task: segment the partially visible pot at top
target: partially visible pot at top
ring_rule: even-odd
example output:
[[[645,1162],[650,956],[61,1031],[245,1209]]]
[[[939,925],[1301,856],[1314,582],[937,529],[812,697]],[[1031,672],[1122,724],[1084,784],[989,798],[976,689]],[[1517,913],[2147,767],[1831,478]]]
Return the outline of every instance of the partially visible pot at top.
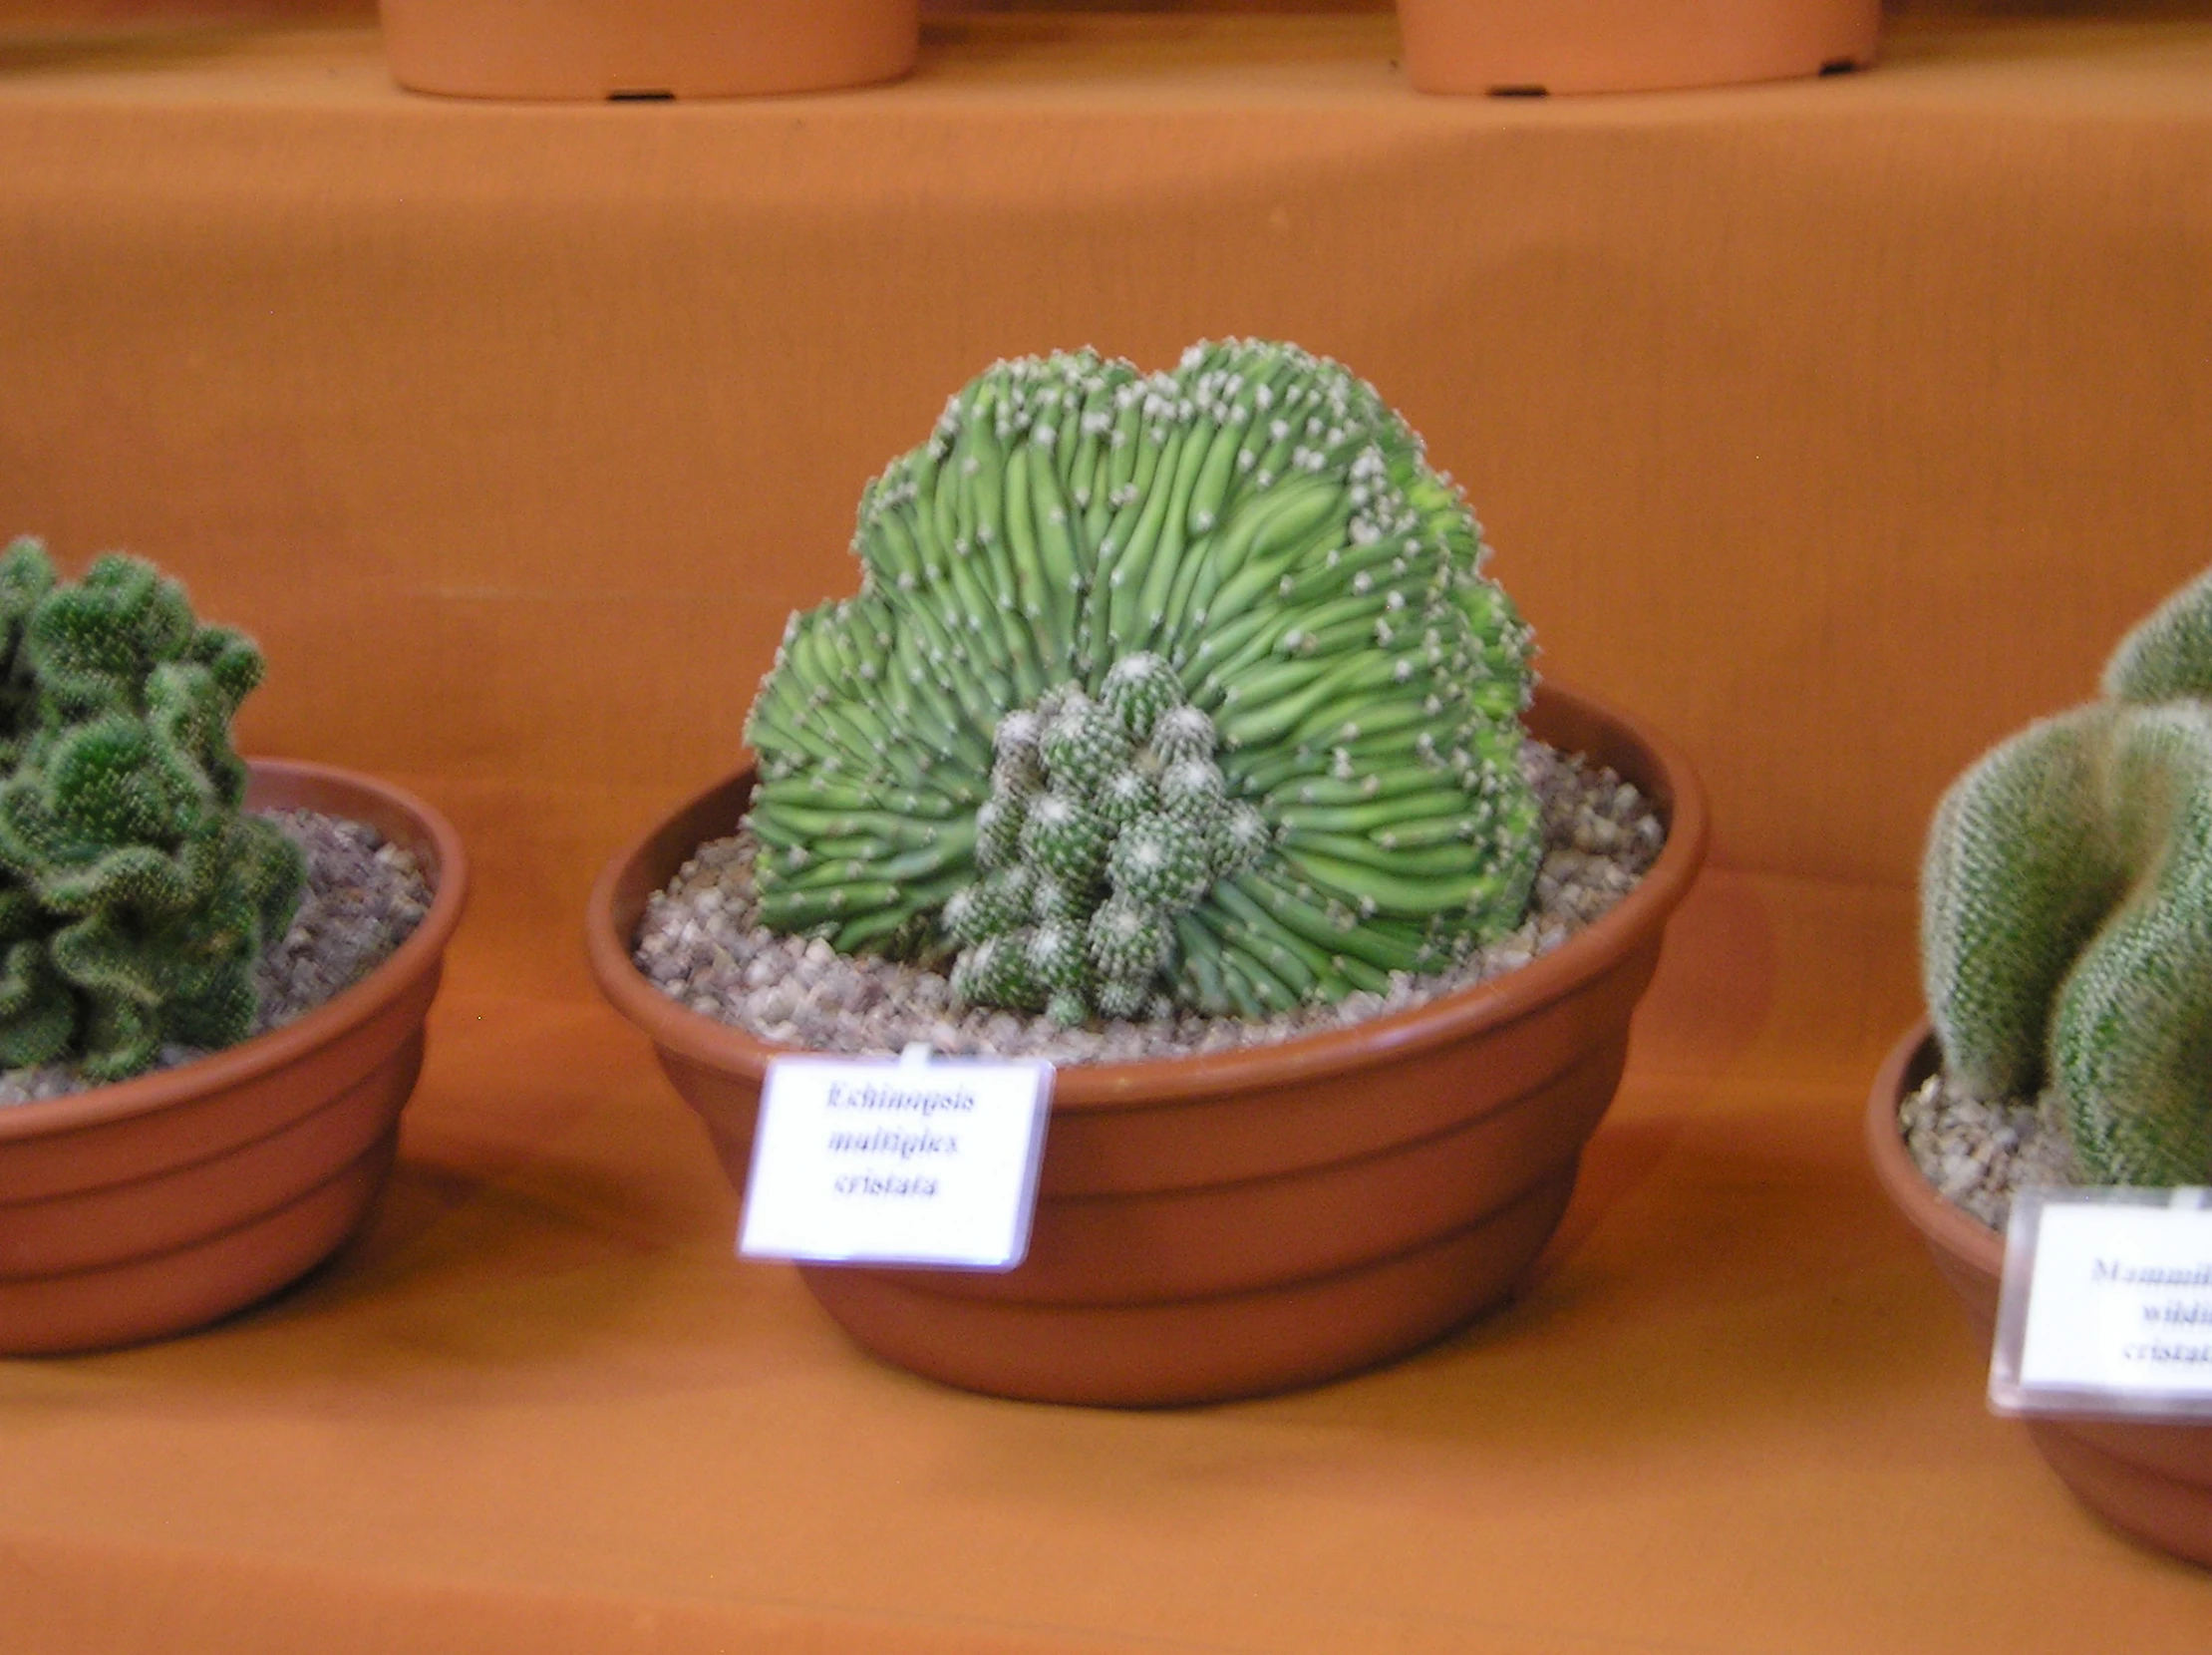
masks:
[[[1815,76],[1870,65],[1876,56],[1881,14],[1880,0],[1398,0],[1408,76],[1416,90],[1433,93],[1521,95],[1621,92],[1695,88]]]
[[[894,80],[912,70],[919,47],[919,0],[380,0],[387,56],[396,81],[413,91],[486,99],[575,100],[725,97],[822,91]]]

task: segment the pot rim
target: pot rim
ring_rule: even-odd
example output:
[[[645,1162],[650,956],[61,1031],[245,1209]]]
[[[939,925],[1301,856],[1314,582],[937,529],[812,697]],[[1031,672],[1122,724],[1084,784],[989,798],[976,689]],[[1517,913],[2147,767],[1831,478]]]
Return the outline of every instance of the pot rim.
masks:
[[[1923,1016],[1898,1040],[1886,1057],[1871,1087],[1865,1121],[1866,1141],[1874,1172],[1893,1203],[1928,1243],[1995,1284],[2001,1276],[2006,1243],[2004,1235],[1945,1198],[1928,1179],[1908,1151],[1898,1125],[1898,1109],[1908,1091],[1938,1069],[1941,1060],[1930,1022]]]
[[[1643,722],[1547,680],[1536,697],[1566,715],[1602,725],[1651,756],[1658,774],[1651,790],[1668,813],[1668,836],[1660,856],[1626,898],[1555,950],[1509,972],[1405,1011],[1270,1044],[1193,1057],[1168,1057],[1113,1064],[1072,1064],[1056,1069],[1054,1108],[1089,1111],[1127,1110],[1317,1080],[1414,1055],[1518,1021],[1597,978],[1642,934],[1659,929],[1695,878],[1707,852],[1711,819],[1702,786],[1682,751]],[[615,889],[665,829],[750,771],[749,765],[712,785],[660,820],[605,864],[593,887],[587,911],[586,942],[593,974],[613,1007],[670,1053],[708,1067],[760,1078],[770,1060],[809,1049],[772,1044],[695,1011],[661,992],[637,969],[613,919]]]
[[[412,792],[356,771],[307,761],[255,758],[247,761],[253,783],[307,783],[368,796],[414,821],[431,844],[437,865],[432,905],[403,944],[366,976],[295,1021],[189,1063],[61,1097],[0,1107],[0,1144],[71,1132],[156,1113],[193,1099],[236,1088],[291,1065],[373,1017],[435,966],[463,915],[469,877],[461,834],[441,813]]]

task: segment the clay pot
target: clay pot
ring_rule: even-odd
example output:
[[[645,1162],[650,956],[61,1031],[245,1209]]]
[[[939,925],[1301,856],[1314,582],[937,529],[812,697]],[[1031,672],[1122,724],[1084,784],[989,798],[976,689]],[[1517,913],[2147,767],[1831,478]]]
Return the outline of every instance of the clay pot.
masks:
[[[2029,1434],[2055,1472],[2084,1503],[2118,1527],[2172,1554],[2212,1566],[2212,1427],[2040,1417],[2025,1420]],[[1886,1193],[1919,1234],[1986,1345],[1994,1339],[2005,1248],[2004,1236],[1943,1198],[1911,1159],[1898,1126],[1898,1107],[1940,1066],[1940,1056],[1927,1022],[1920,1023],[1894,1047],[1873,1085],[1866,1120],[1867,1142],[1875,1172]]]
[[[49,1101],[0,1107],[0,1354],[40,1354],[101,1348],[170,1335],[220,1318],[284,1286],[327,1257],[359,1225],[394,1159],[400,1114],[423,1060],[425,1017],[438,985],[443,951],[462,913],[466,878],[461,841],[449,823],[415,797],[365,777],[311,764],[254,760],[246,803],[254,808],[306,808],[370,824],[421,858],[435,889],[433,906],[412,935],[370,976],[295,1022],[183,1067]]]
[[[1422,92],[1473,94],[1569,94],[1690,88],[1805,77],[1871,64],[1877,51],[1881,0],[1399,0],[1405,62],[1411,85]]]
[[[911,71],[919,49],[919,0],[380,0],[385,44],[394,79],[418,92],[495,99],[596,100],[611,98],[698,98],[815,91],[890,81]]]
[[[1529,721],[1540,737],[1609,765],[1652,797],[1671,825],[1666,850],[1639,887],[1613,912],[1522,970],[1399,1015],[1266,1048],[1192,1058],[1065,1068],[1058,1073],[1031,1249],[1009,1273],[801,1266],[810,1291],[859,1343],[892,1362],[957,1386],[1005,1396],[1085,1404],[1155,1405],[1225,1399],[1315,1383],[1390,1360],[1437,1338],[1511,1295],[1554,1230],[1573,1185],[1580,1150],[1614,1095],[1626,1054],[1630,1015],[1658,960],[1664,923],[1701,865],[1708,834],[1704,797],[1685,760],[1652,733],[1548,684]],[[733,831],[751,789],[750,771],[711,789],[609,865],[592,894],[587,936],[595,976],[615,1007],[653,1038],[668,1076],[702,1118],[733,1185],[743,1191],[764,1068],[781,1049],[682,1007],[635,970],[629,948],[646,903],[702,841]]]

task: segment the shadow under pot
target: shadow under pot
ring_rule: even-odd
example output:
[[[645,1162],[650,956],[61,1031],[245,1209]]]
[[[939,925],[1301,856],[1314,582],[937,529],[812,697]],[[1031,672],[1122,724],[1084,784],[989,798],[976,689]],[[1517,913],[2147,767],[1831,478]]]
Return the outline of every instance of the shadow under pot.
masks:
[[[2025,1420],[2031,1440],[2079,1500],[2117,1527],[2167,1552],[2212,1567],[2212,1426],[2039,1417]],[[1925,1245],[1987,1348],[1994,1339],[2005,1253],[2005,1236],[1944,1198],[1926,1178],[1905,1146],[1898,1119],[1902,1103],[1941,1067],[1940,1053],[1926,1021],[1909,1030],[1888,1057],[1871,1090],[1865,1124],[1869,1156],[1882,1188]]]
[[[1582,1147],[1614,1097],[1626,1055],[1631,1014],[1658,961],[1665,922],[1692,882],[1708,841],[1704,795],[1683,757],[1643,727],[1547,683],[1528,721],[1535,736],[1614,770],[1649,797],[1669,827],[1662,855],[1620,905],[1530,965],[1401,1013],[1272,1045],[1195,1057],[1065,1067],[1058,1072],[1030,1253],[1008,1273],[803,1265],[807,1288],[858,1343],[890,1362],[955,1386],[1018,1399],[1114,1406],[1187,1404],[1263,1394],[1325,1381],[1410,1354],[1508,1298],[1533,1265],[1568,1204]],[[592,895],[587,938],[596,979],[617,1008],[652,1038],[669,1079],[703,1119],[732,1185],[744,1189],[762,1078],[781,1048],[685,1008],[637,971],[629,950],[647,903],[702,842],[733,830],[751,793],[751,771],[706,792],[608,866]]]
[[[425,1019],[439,984],[443,952],[462,914],[467,879],[460,837],[442,816],[414,796],[369,778],[315,764],[252,760],[247,810],[305,809],[368,825],[415,856],[433,886],[430,909],[396,950],[365,977],[297,1020],[194,1062],[72,1095],[0,1108],[0,1353],[24,1355],[82,1351],[152,1340],[213,1322],[282,1288],[331,1255],[363,1221],[396,1157],[400,1114],[422,1067]]]

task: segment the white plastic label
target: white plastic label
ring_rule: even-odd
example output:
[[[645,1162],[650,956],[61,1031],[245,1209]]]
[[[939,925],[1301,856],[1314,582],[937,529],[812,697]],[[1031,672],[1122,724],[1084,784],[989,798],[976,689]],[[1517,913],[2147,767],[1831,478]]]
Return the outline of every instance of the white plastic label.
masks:
[[[1052,1089],[1053,1067],[1044,1061],[932,1060],[917,1047],[899,1060],[785,1058],[771,1062],[765,1081],[738,1248],[746,1256],[1003,1270],[1019,1265],[1027,1250]]]
[[[2212,1418],[2212,1192],[2204,1189],[2026,1190],[2014,1198],[1990,1388],[1991,1407],[2002,1414],[2050,1414],[2180,1420]]]

